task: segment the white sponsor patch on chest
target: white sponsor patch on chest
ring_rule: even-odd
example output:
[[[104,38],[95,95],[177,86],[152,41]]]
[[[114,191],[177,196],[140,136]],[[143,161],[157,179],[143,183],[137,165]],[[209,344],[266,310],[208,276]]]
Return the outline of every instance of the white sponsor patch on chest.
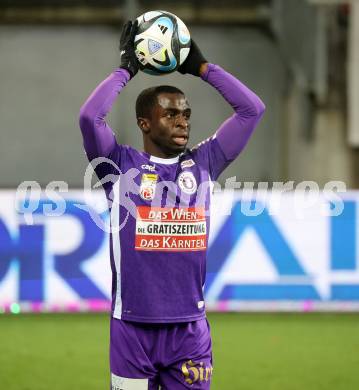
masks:
[[[187,159],[189,160],[185,160],[180,163],[182,164],[180,164],[182,169],[191,167],[196,164],[195,163],[192,159]]]
[[[157,251],[172,251],[177,252],[206,250],[207,229],[206,224],[205,211],[203,207],[175,208],[168,207],[166,208],[143,206],[137,206],[135,248],[136,250]]]

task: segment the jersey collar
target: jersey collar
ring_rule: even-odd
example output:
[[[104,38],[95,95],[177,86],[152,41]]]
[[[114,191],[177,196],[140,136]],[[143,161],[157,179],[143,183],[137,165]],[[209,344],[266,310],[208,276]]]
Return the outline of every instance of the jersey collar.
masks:
[[[151,155],[150,157],[150,161],[156,163],[158,163],[168,165],[178,163],[179,159],[179,155],[175,157],[171,158],[161,158],[154,156]]]

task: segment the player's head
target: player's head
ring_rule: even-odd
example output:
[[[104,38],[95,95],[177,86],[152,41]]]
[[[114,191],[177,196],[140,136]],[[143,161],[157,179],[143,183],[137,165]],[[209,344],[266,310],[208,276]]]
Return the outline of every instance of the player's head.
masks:
[[[137,122],[143,134],[145,151],[151,154],[156,154],[160,157],[172,157],[177,155],[185,150],[189,138],[190,126],[190,120],[191,110],[188,102],[183,92],[175,87],[164,85],[146,89],[141,92],[136,101],[136,112]]]

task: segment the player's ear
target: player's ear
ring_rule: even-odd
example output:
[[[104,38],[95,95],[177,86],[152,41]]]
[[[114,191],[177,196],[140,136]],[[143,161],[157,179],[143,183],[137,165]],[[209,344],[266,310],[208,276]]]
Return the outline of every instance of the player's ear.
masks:
[[[150,130],[150,122],[148,118],[144,118],[140,117],[138,119],[137,117],[137,122],[138,126],[141,130],[142,131],[147,134]]]

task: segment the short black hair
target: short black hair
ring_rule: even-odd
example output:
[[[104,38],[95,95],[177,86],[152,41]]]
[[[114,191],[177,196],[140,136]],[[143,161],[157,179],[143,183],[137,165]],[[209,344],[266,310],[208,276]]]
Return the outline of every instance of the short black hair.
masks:
[[[159,94],[164,93],[176,93],[184,95],[184,93],[179,89],[173,86],[165,85],[161,85],[159,86],[151,87],[144,90],[138,95],[136,102],[136,118],[142,117],[145,118],[151,118],[151,112],[153,108],[157,102],[157,98]]]

